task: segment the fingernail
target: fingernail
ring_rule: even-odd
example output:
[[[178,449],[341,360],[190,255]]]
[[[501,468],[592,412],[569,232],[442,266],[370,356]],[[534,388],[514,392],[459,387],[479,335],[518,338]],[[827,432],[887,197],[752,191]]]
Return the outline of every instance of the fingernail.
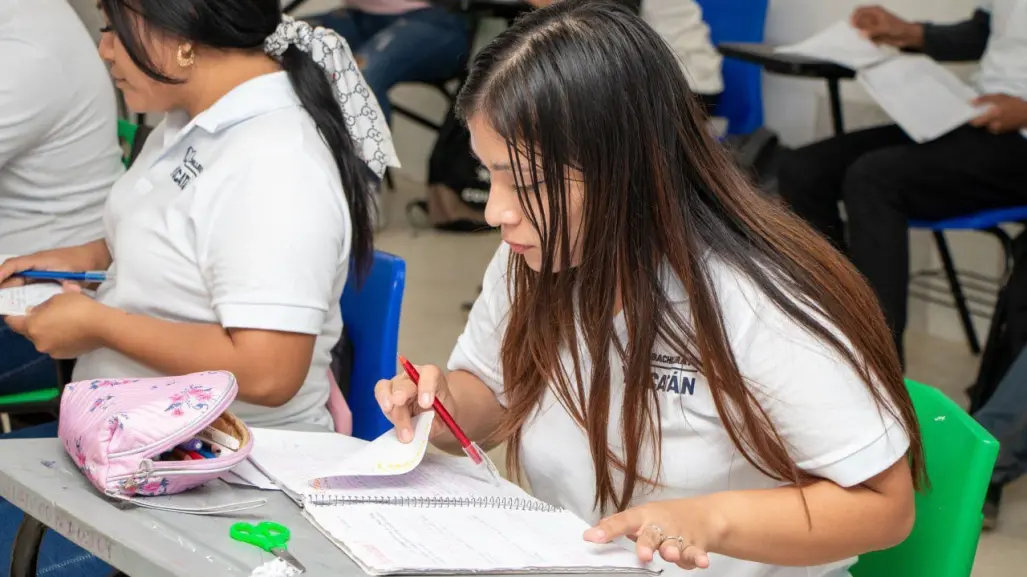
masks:
[[[384,399],[382,403],[382,408],[383,412],[387,412],[391,411],[392,407],[392,403],[387,399]]]
[[[428,393],[423,393],[420,398],[420,403],[423,408],[427,408],[431,407],[432,403],[432,396]]]
[[[401,441],[408,442],[412,440],[413,435],[412,430],[408,428],[403,428],[400,432],[399,436]]]

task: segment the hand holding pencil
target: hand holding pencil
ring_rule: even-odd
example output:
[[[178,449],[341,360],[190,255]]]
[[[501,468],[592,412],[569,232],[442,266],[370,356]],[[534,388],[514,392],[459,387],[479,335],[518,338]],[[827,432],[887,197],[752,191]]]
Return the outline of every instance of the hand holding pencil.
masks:
[[[403,442],[409,442],[413,439],[412,417],[427,411],[433,410],[433,404],[436,399],[445,404],[451,401],[447,380],[442,370],[432,365],[418,366],[419,378],[416,384],[410,374],[405,371],[390,380],[379,381],[376,386],[375,396],[383,412],[396,428],[399,439]],[[450,431],[441,419],[435,419],[430,435],[433,439]]]
[[[391,380],[383,380],[377,384],[375,392],[379,404],[383,411],[396,428],[398,437],[401,442],[410,442],[414,436],[411,421],[414,415],[430,410],[436,411],[429,438],[434,438],[446,431],[451,433],[470,460],[494,483],[500,482],[500,474],[486,453],[465,434],[443,403],[450,398],[448,383],[441,370],[433,366],[424,366],[419,370],[403,357],[398,356],[404,370],[403,374]]]

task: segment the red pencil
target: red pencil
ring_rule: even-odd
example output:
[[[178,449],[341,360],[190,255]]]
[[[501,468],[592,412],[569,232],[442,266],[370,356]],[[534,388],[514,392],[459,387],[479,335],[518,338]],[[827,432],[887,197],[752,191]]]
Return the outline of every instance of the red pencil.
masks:
[[[464,451],[472,460],[476,464],[482,464],[483,457],[479,452],[476,445],[470,440],[455,421],[449,412],[441,403],[436,396],[433,401],[433,408],[438,415],[449,429],[460,444]],[[401,355],[398,355],[400,362],[404,369],[415,385],[419,383],[419,373],[409,361]]]

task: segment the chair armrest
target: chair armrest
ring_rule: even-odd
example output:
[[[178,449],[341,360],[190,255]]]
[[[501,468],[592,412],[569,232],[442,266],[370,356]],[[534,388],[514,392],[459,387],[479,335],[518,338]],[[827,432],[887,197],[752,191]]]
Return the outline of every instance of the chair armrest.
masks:
[[[855,77],[855,71],[831,62],[793,54],[783,54],[775,52],[775,46],[767,44],[755,43],[722,43],[717,45],[718,51],[725,57],[744,61],[756,64],[764,68],[769,72],[785,75],[829,79],[846,79]]]

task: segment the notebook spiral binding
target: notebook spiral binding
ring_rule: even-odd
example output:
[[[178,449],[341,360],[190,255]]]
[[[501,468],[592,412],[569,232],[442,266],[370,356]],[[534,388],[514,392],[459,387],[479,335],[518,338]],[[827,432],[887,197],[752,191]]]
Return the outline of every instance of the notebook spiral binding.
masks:
[[[528,500],[523,498],[490,496],[484,497],[462,497],[458,498],[442,497],[394,497],[386,498],[370,496],[344,496],[320,494],[315,494],[308,497],[310,503],[318,506],[348,504],[382,504],[421,508],[487,508],[541,512],[560,512],[562,509],[541,501]]]

